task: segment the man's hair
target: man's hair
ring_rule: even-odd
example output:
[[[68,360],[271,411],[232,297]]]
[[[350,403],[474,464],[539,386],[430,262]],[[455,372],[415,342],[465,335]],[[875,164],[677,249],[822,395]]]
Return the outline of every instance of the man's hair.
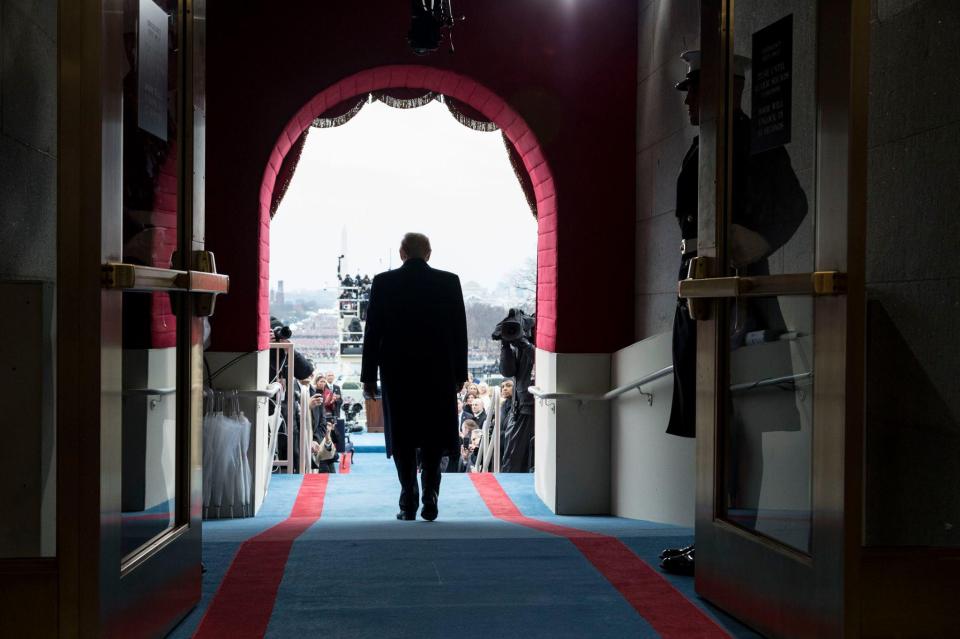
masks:
[[[475,430],[479,428],[479,424],[474,420],[470,419],[466,419],[463,423],[464,428],[468,430]]]
[[[401,242],[401,248],[406,254],[408,258],[421,259],[426,259],[431,252],[431,248],[429,239],[425,234],[409,232],[405,234]]]

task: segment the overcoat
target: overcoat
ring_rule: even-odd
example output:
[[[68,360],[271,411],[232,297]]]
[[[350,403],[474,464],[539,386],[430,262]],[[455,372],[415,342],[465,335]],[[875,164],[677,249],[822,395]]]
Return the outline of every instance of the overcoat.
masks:
[[[467,377],[467,332],[463,297],[459,278],[454,274],[431,268],[424,260],[410,258],[398,269],[378,274],[372,281],[363,344],[361,380],[364,384],[376,383],[379,371],[383,399],[385,436],[387,455],[392,456],[396,450],[414,448],[437,448],[449,454],[458,454],[460,442],[457,422],[456,394]]]

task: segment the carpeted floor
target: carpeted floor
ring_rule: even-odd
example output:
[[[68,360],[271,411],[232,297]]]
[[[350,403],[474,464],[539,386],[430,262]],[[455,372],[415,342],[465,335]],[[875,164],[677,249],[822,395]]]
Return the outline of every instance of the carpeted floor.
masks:
[[[342,637],[352,639],[470,637],[574,638],[585,637],[755,637],[759,636],[695,597],[692,579],[662,575],[656,567],[656,557],[662,547],[686,545],[693,539],[691,530],[652,523],[608,517],[556,517],[535,495],[532,475],[501,475],[478,482],[476,476],[449,473],[443,477],[438,521],[396,522],[397,486],[394,468],[372,441],[364,441],[364,452],[358,452],[348,474],[306,477],[274,475],[264,507],[255,519],[204,522],[204,561],[206,565],[201,603],[175,630],[172,637]]]

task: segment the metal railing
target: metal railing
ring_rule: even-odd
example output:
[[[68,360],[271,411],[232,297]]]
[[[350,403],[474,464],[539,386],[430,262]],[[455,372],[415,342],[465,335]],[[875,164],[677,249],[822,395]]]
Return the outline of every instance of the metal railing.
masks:
[[[730,387],[730,393],[740,393],[757,389],[782,386],[808,380],[812,380],[813,376],[813,372],[809,371],[804,373],[768,378],[766,379],[732,385]]]
[[[275,397],[282,389],[282,385],[278,382],[273,382],[267,386],[267,388],[263,390],[239,390],[235,392],[242,397],[251,397],[271,399]]]
[[[286,380],[276,380],[284,386],[287,418],[285,426],[287,435],[286,440],[286,458],[282,460],[271,457],[272,468],[278,468],[289,474],[293,473],[295,469],[294,460],[294,407],[295,395],[294,384],[300,383],[294,378],[294,344],[289,342],[272,342],[269,346],[275,359],[275,365],[274,370],[281,371],[285,362],[287,373]],[[286,360],[282,363],[280,357],[282,350],[285,354]],[[304,433],[300,428],[301,440]]]
[[[541,402],[561,400],[571,400],[579,402],[599,401],[604,402],[613,400],[630,391],[635,389],[647,399],[648,404],[652,405],[654,397],[652,393],[644,392],[641,387],[671,374],[674,366],[670,365],[646,375],[632,382],[618,387],[602,394],[591,394],[556,392],[548,393],[535,386],[529,386],[528,391]]]
[[[653,394],[641,390],[643,386],[673,373],[673,365],[658,370],[630,383],[618,387],[603,394],[590,394],[557,392],[549,393],[543,391],[536,386],[530,386],[528,391],[543,403],[548,401],[571,400],[581,403],[593,401],[611,401],[632,390],[636,389],[641,395],[647,399],[648,405],[652,406],[654,398]],[[730,393],[741,393],[758,389],[794,385],[798,382],[812,380],[813,376],[813,370],[790,375],[774,377],[731,385]],[[555,410],[555,403],[550,408]]]
[[[493,428],[488,428],[486,423],[484,424],[480,443],[478,448],[477,463],[473,472],[500,472],[501,457],[500,442],[501,423],[500,414],[500,395],[498,386],[490,389],[491,395],[491,409],[492,415],[487,415],[487,420],[493,420]]]

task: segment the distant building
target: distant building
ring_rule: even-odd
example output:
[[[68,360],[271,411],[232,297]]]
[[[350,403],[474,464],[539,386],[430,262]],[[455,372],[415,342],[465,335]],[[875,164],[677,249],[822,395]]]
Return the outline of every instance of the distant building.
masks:
[[[489,296],[489,292],[480,284],[474,281],[470,281],[463,285],[462,292],[465,301],[475,300],[480,301],[486,301]]]
[[[276,304],[281,305],[285,304],[284,287],[284,280],[279,280],[278,282],[275,300]]]

